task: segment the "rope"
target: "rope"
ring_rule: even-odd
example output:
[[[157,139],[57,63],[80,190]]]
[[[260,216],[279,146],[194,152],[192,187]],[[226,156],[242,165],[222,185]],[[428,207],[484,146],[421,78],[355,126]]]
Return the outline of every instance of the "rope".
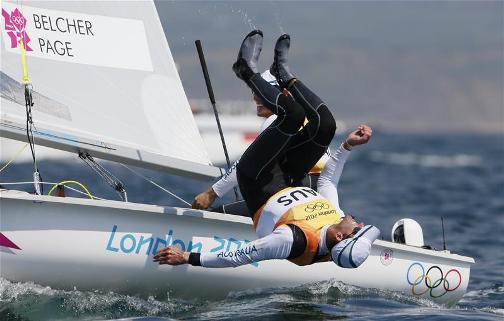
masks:
[[[68,189],[76,192],[83,195],[89,196],[91,195],[92,197],[92,199],[99,200],[104,200],[106,199],[95,196],[89,193],[86,193],[71,187],[65,185],[61,185]],[[32,184],[35,182],[31,181],[28,181],[24,182],[0,182],[0,186],[5,185],[21,185]],[[62,182],[58,183],[50,182],[41,182],[41,184],[48,185],[56,185],[64,183]]]
[[[94,198],[84,184],[74,180],[65,180],[67,181],[62,181],[53,186],[49,191],[47,195],[50,196],[51,194],[57,187],[62,185],[65,186],[65,184],[75,184],[82,188],[88,196],[92,199],[94,199]]]
[[[33,88],[30,80],[28,76],[26,60],[25,49],[25,43],[24,34],[22,34],[19,42],[21,54],[21,62],[23,71],[23,75],[22,80],[24,84],[25,90],[24,94],[25,96],[26,118],[26,133],[28,142],[30,146],[34,167],[34,171],[33,176],[35,193],[39,195],[43,195],[43,185],[41,184],[42,180],[38,167],[36,159],[35,150],[35,145],[33,131],[34,126],[32,116],[32,108],[34,104],[32,94]]]
[[[116,191],[123,201],[128,202],[127,193],[125,189],[123,184],[120,180],[102,166],[96,162],[92,156],[87,153],[79,152],[79,157],[101,177]]]
[[[6,168],[15,160],[18,158],[21,153],[25,150],[28,145],[28,143],[24,145],[10,160],[0,169],[0,173]]]
[[[190,208],[191,206],[191,204],[183,199],[172,192],[161,186],[149,178],[137,172],[125,165],[120,163],[120,165],[121,165],[133,173],[140,177],[144,179],[148,182],[152,184],[170,195],[189,206]]]

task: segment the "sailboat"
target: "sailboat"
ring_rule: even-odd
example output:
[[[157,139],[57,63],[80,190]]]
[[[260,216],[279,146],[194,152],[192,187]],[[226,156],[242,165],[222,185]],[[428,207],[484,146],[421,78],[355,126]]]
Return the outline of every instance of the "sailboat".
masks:
[[[96,158],[203,180],[210,180],[222,175],[222,171],[211,163],[198,131],[153,1],[120,2],[34,1],[2,1],[2,79],[0,137],[23,141],[30,140],[36,144],[77,154],[92,164]],[[427,298],[441,304],[452,305],[462,297],[468,287],[472,258],[451,253],[380,240],[374,243],[370,257],[358,269],[343,269],[330,262],[301,267],[286,261],[265,261],[230,269],[208,269],[191,266],[160,266],[152,262],[153,253],[167,245],[175,245],[187,251],[203,252],[208,251],[230,255],[244,249],[247,243],[256,238],[250,218],[190,209],[134,203],[124,201],[45,195],[32,194],[3,188],[0,192],[0,277],[15,282],[31,282],[62,289],[97,290],[143,295],[169,294],[182,297],[223,297],[232,291],[296,286],[302,284],[332,280],[361,287],[403,292],[416,297]],[[26,89],[34,105],[26,102]],[[35,188],[39,177],[34,174]]]

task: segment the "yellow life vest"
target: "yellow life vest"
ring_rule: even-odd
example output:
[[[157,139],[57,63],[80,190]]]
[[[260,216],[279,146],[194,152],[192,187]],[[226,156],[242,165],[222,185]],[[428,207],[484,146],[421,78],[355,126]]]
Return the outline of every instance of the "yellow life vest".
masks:
[[[289,187],[277,193],[268,199],[267,203],[256,212],[253,219],[256,230],[261,222],[261,216],[267,216],[264,220],[263,224],[268,225],[266,231],[272,231],[281,225],[291,224],[297,226],[303,231],[307,242],[305,250],[302,255],[290,261],[298,265],[308,265],[313,263],[318,255],[318,249],[321,229],[326,225],[336,224],[340,222],[342,218],[340,214],[330,202],[315,191],[306,187]]]

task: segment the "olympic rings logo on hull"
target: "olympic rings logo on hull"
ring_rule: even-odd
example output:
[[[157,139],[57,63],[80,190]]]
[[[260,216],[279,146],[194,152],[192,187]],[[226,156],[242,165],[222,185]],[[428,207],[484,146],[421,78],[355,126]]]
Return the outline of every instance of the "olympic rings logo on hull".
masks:
[[[428,292],[431,298],[437,298],[442,296],[449,292],[457,290],[460,286],[462,282],[462,276],[459,270],[453,268],[444,273],[440,266],[434,265],[427,269],[419,262],[414,262],[409,267],[407,271],[407,281],[412,287],[412,295],[419,296],[423,295]]]

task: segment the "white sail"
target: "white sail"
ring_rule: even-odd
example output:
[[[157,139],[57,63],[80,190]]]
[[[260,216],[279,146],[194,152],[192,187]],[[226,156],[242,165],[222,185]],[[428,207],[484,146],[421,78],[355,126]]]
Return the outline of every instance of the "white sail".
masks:
[[[119,2],[61,1],[30,1],[16,2],[2,1],[1,58],[1,120],[0,133],[3,137],[24,140],[26,116],[22,78],[23,68],[21,61],[20,39],[25,38],[27,72],[33,86],[33,118],[37,143],[51,147],[69,151],[86,151],[96,157],[151,168],[176,171],[195,176],[214,176],[220,173],[211,163],[198,131],[154,5],[152,1]]]

